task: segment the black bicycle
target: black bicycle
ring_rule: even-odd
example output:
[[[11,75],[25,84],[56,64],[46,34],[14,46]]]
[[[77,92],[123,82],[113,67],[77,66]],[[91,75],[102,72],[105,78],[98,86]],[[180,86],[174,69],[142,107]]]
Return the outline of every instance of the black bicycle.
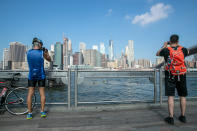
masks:
[[[0,88],[3,88],[0,95],[0,107],[5,107],[6,110],[10,113],[14,115],[20,115],[24,114],[28,112],[27,106],[27,102],[28,88],[26,87],[18,87],[16,86],[16,82],[19,81],[19,76],[22,74],[18,73],[14,73],[16,74],[13,74],[11,79],[7,87],[7,82],[0,82]],[[32,108],[34,107],[36,102],[36,98],[35,93],[32,98]]]

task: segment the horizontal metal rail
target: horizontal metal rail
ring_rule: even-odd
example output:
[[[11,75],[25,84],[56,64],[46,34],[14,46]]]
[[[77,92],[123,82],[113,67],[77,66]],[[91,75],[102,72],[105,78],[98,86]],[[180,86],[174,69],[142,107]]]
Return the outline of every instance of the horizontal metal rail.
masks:
[[[86,101],[82,102],[78,102],[78,104],[96,104],[109,103],[125,103],[138,102],[154,102],[154,101],[150,99],[151,100],[129,100],[115,101],[102,101],[88,102],[89,101],[85,102]]]

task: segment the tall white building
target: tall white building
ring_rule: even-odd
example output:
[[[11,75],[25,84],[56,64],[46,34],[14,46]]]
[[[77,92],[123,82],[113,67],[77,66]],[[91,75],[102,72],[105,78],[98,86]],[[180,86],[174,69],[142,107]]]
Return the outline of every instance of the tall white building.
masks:
[[[128,43],[128,48],[127,57],[129,68],[133,67],[132,66],[133,61],[134,63],[134,41],[133,40],[129,40]]]
[[[98,45],[93,45],[92,48],[93,50],[97,50],[98,52]]]
[[[128,53],[128,44],[125,48],[125,54],[127,57]]]
[[[101,42],[100,45],[100,53],[105,54],[105,46],[103,42]]]
[[[114,51],[113,40],[110,40],[109,43],[109,60],[112,61],[114,60]]]
[[[86,44],[84,42],[80,42],[79,45],[79,51],[82,52],[82,55],[86,49]]]
[[[4,48],[3,53],[3,70],[6,70],[8,68],[9,54],[9,49],[8,48]]]
[[[68,41],[68,50],[71,55],[72,53],[72,44],[70,38]]]
[[[53,47],[55,47],[53,43],[51,46],[51,51],[53,51],[54,53],[55,48]]]

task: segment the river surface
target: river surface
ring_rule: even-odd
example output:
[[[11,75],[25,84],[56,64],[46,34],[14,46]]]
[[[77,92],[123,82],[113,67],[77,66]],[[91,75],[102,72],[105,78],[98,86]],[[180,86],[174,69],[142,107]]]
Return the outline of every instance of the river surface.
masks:
[[[154,84],[147,78],[84,78],[82,82],[78,85],[78,101],[81,102],[89,102],[108,101],[153,101],[154,97]],[[46,87],[46,92],[47,102],[67,102],[67,86],[65,85],[66,86]],[[188,96],[189,97],[197,97],[197,78],[188,78],[187,80]],[[73,105],[74,101],[74,81],[75,80],[71,81],[71,102]],[[157,99],[159,100],[159,83],[157,83],[157,87],[158,95]],[[166,99],[165,95],[164,97],[165,91],[165,87],[163,84],[163,98]]]

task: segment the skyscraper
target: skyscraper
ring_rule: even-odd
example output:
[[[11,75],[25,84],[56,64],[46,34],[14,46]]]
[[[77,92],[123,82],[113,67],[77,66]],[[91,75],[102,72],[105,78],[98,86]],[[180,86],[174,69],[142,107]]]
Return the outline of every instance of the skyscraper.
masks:
[[[98,46],[97,45],[93,45],[92,48],[93,50],[97,50],[98,52]]]
[[[15,69],[22,69],[24,63],[22,62],[25,62],[25,56],[26,50],[26,46],[18,42],[10,42],[10,59],[12,63],[12,67],[13,71]]]
[[[11,69],[11,66],[9,69],[9,49],[8,48],[4,48],[3,53],[3,70]]]
[[[112,61],[114,60],[114,51],[113,40],[109,40],[109,60]]]
[[[84,64],[93,66],[94,67],[101,67],[101,59],[102,55],[101,57],[102,54],[96,50],[92,50],[94,49],[90,50],[86,50],[84,53]]]
[[[52,44],[51,47],[51,51],[55,52],[54,51],[54,44]]]
[[[64,37],[63,40],[63,57],[61,58],[63,58],[62,62],[63,60],[64,69],[68,68],[68,66],[70,63],[70,59],[69,58],[71,50],[72,52],[71,42],[68,38]]]
[[[84,42],[80,42],[79,45],[79,51],[82,52],[82,55],[86,49],[86,44]]]
[[[70,39],[68,41],[68,50],[71,55],[72,53],[72,43]]]
[[[128,43],[128,48],[127,57],[129,68],[131,68],[133,66],[135,66],[131,64],[134,64],[134,44],[133,40],[129,40]]]
[[[83,59],[82,52],[75,52],[77,53],[73,54],[73,65],[82,65],[83,63]]]
[[[103,54],[105,54],[105,47],[103,42],[101,42],[100,45],[100,52]]]
[[[62,48],[63,50],[63,48],[62,44],[60,42],[56,42],[55,47],[55,54],[54,63],[59,69],[63,69],[63,65],[62,58],[63,54],[62,56],[63,52]]]
[[[125,56],[128,56],[128,44],[125,48]]]

